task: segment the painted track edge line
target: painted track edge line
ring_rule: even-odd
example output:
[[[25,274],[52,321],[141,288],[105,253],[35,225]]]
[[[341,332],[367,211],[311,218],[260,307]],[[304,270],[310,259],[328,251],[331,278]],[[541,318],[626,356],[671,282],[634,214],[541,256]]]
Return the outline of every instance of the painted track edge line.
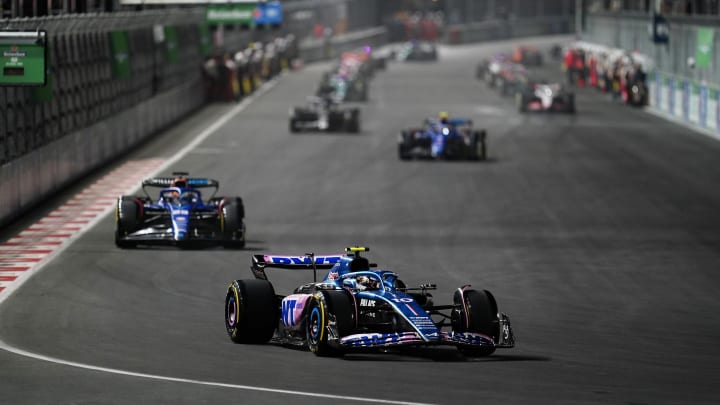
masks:
[[[429,405],[428,403],[410,402],[337,395],[269,388],[244,385],[197,380],[185,378],[172,377],[128,371],[98,366],[94,366],[76,362],[59,359],[26,351],[12,346],[1,340],[0,341],[0,349],[21,356],[61,365],[74,367],[89,370],[126,376],[164,381],[234,389],[292,395],[320,398],[335,399],[347,401],[377,403],[403,405]]]

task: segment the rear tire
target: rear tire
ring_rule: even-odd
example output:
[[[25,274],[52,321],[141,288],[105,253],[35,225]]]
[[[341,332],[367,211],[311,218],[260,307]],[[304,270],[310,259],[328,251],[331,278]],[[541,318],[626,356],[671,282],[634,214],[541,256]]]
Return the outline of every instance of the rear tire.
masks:
[[[295,118],[291,118],[289,121],[289,131],[292,133],[298,133],[300,130],[299,126],[297,125],[297,121]]]
[[[236,280],[228,288],[225,301],[225,324],[227,332],[233,342],[238,343],[252,343],[257,344],[266,343],[272,338],[279,321],[279,311],[278,302],[272,284],[265,280],[250,279],[252,280]]]
[[[454,332],[464,332],[481,333],[491,338],[494,342],[498,342],[499,324],[497,317],[497,305],[494,298],[490,292],[486,290],[479,291],[475,290],[466,290],[463,297],[457,290],[454,295],[454,302],[458,309],[453,311],[453,317],[452,324]],[[483,357],[491,355],[496,350],[495,346],[489,347],[474,347],[461,345],[457,348],[463,355],[471,357]]]
[[[409,148],[408,146],[409,142],[408,138],[410,137],[406,131],[401,131],[401,139],[398,144],[398,156],[400,160],[410,160],[411,156],[409,152]]]
[[[528,111],[527,106],[527,100],[523,93],[522,92],[518,92],[517,94],[516,92],[516,103],[519,112],[524,113]]]
[[[223,205],[221,215],[222,215],[221,230],[223,237],[223,247],[233,249],[240,249],[245,247],[245,226],[243,221],[244,217],[244,207],[242,199],[239,196],[234,198],[227,198],[225,204]]]
[[[352,109],[350,118],[346,122],[346,128],[347,132],[354,133],[360,133],[360,111],[357,109]]]
[[[568,112],[568,113],[573,114],[576,112],[575,103],[575,98],[574,94],[570,94],[567,96]]]
[[[487,153],[486,134],[486,130],[476,131],[475,136],[476,140],[475,141],[476,154],[475,158],[479,160],[487,160]]]

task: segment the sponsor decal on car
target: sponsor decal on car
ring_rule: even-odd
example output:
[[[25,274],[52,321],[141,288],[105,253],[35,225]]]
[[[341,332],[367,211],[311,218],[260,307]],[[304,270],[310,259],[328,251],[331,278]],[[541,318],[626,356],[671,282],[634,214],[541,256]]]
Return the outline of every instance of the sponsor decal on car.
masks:
[[[363,298],[360,301],[360,306],[369,307],[375,307],[376,303],[376,301],[374,300]]]
[[[295,265],[312,265],[313,263],[310,257],[304,256],[268,256],[264,256],[265,260],[268,264]],[[333,264],[339,262],[343,256],[315,256],[314,264]]]

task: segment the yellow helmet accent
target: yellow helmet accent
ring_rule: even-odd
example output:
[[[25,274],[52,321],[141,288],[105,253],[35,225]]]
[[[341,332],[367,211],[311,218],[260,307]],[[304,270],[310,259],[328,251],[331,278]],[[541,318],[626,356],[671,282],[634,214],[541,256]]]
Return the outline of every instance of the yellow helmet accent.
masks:
[[[440,112],[439,114],[439,118],[441,119],[445,119],[449,118],[449,114],[446,112]]]
[[[369,248],[365,247],[353,246],[355,247],[347,247],[346,246],[345,251],[350,253],[359,252],[365,252],[369,251]]]

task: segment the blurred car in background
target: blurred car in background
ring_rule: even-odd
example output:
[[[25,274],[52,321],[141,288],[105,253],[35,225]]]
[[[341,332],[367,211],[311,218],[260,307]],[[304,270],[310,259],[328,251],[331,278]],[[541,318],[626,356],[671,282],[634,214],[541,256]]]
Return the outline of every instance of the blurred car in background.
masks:
[[[357,108],[350,108],[342,109],[331,97],[308,97],[308,103],[302,107],[294,107],[290,110],[289,127],[291,133],[297,133],[303,131],[312,131],[345,132],[356,133],[360,131],[360,110]]]

